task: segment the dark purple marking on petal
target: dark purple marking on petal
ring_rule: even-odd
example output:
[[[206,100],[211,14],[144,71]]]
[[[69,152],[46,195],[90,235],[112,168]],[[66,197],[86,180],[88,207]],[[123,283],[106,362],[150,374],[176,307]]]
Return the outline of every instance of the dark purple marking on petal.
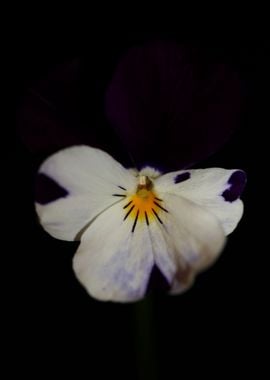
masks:
[[[133,209],[134,209],[135,205],[133,205],[128,211],[123,220],[126,220],[128,216],[129,216]]]
[[[46,204],[58,199],[58,198],[62,198],[67,196],[68,195],[68,191],[59,185],[52,179],[44,174],[40,173],[37,177],[35,187],[35,199],[37,203],[42,204]]]
[[[238,76],[229,66],[215,60],[207,50],[201,50],[167,41],[155,41],[129,50],[119,63],[106,93],[106,111],[108,118],[128,150],[139,167],[147,162],[155,166],[161,166],[168,170],[186,168],[213,153],[225,143],[238,125],[242,99],[241,92],[241,86]]]
[[[230,187],[223,192],[222,195],[225,200],[225,201],[232,202],[238,199],[242,193],[246,183],[246,173],[243,171],[238,171],[234,172],[231,176],[228,181]]]
[[[167,213],[169,213],[169,211],[163,207],[158,203],[155,201],[153,203],[162,210],[166,212]]]
[[[132,233],[134,233],[137,223],[139,214],[139,210],[137,210],[137,211],[134,223],[132,227]]]
[[[178,174],[174,179],[174,183],[177,184],[184,181],[188,180],[190,178],[190,174],[189,172],[185,172],[185,173]]]
[[[162,223],[163,225],[163,222],[156,211],[152,208],[153,209],[151,209],[153,213],[161,225]]]
[[[146,294],[149,294],[153,292],[153,291],[164,292],[168,292],[171,287],[171,286],[165,277],[160,270],[157,265],[154,265],[151,272],[148,283],[147,288]]]

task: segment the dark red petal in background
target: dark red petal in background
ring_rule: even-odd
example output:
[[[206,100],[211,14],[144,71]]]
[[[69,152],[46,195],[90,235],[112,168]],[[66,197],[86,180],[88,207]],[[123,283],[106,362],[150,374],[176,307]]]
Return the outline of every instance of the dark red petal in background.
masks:
[[[170,169],[178,169],[190,166],[213,153],[224,144],[239,123],[239,114],[241,102],[240,84],[236,75],[226,65],[213,62],[208,56],[198,51],[181,47],[173,42],[157,42],[130,49],[120,62],[108,88],[106,96],[106,110],[108,118],[132,156],[134,160],[139,166],[147,163]]]

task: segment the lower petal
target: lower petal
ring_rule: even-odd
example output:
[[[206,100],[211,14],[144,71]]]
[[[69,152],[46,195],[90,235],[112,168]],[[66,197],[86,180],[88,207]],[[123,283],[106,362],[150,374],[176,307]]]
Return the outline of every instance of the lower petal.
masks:
[[[175,260],[174,253],[174,249],[171,239],[166,238],[163,230],[163,226],[156,222],[152,222],[149,227],[149,232],[152,244],[153,251],[155,263],[170,285],[172,283],[174,278],[177,271],[177,266]]]
[[[155,263],[158,268],[167,281],[170,286],[169,291],[172,294],[178,294],[183,292],[189,288],[192,284],[194,279],[195,274],[193,269],[188,265],[187,261],[180,257],[176,249],[174,244],[174,240],[168,232],[167,234],[168,229],[164,230],[163,231],[164,227],[157,223],[151,223],[149,230],[152,242],[154,255]]]
[[[146,225],[139,222],[133,234],[132,229],[132,220],[127,219],[123,221],[123,206],[121,201],[98,216],[82,236],[80,246],[74,257],[73,266],[76,275],[78,279],[90,294],[97,299],[105,301],[112,301],[127,302],[141,299],[145,294],[151,271],[154,263],[151,239]]]
[[[163,226],[163,232],[167,245],[172,253],[176,269],[172,284],[172,293],[179,293],[191,286],[195,275],[213,264],[221,252],[225,242],[225,236],[222,227],[213,215],[203,208],[181,197],[170,194],[163,194],[164,203],[168,212],[164,217]]]

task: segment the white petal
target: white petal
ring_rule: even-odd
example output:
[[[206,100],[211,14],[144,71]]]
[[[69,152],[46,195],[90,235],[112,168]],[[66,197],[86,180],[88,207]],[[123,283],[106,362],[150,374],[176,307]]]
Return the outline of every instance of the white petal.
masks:
[[[225,236],[222,228],[215,216],[208,212],[203,208],[184,198],[171,194],[163,194],[163,203],[169,213],[164,213],[161,218],[163,222],[163,232],[168,248],[173,253],[176,270],[172,289],[172,293],[179,293],[186,289],[192,284],[195,274],[205,269],[214,263],[222,250],[225,242]],[[163,264],[159,269],[165,273]],[[166,251],[163,255],[167,255]]]
[[[96,216],[114,203],[120,201],[110,196],[106,196],[98,194],[94,197],[90,197],[86,195],[82,195],[70,196],[56,200],[45,205],[43,205],[36,203],[36,211],[39,217],[40,222],[43,227],[49,234],[58,239],[67,241],[80,240],[81,234],[88,225]]]
[[[132,232],[133,221],[129,218],[124,221],[123,201],[113,206],[97,217],[88,229],[82,234],[81,244],[74,257],[73,266],[76,276],[89,293],[89,294],[98,299],[106,301],[108,300],[124,302],[134,301],[142,298],[146,291],[149,278],[153,265],[153,257],[152,246],[147,226],[143,223],[138,223],[134,232]]]
[[[178,294],[183,292],[189,288],[192,285],[195,274],[195,272],[181,256],[175,247],[174,240],[171,235],[168,231],[167,227],[161,226],[158,222],[150,224],[149,230],[151,238],[154,256],[155,263],[158,267],[161,272],[171,286],[170,293],[173,294]]]
[[[201,206],[206,208],[218,218],[222,225],[226,235],[230,233],[235,229],[243,214],[243,204],[241,200],[237,199],[230,202],[225,200],[222,194],[231,186],[228,182],[234,172],[238,172],[238,170],[229,170],[218,168],[212,168],[210,169],[186,170],[166,174],[158,178],[155,183],[155,187],[159,193],[167,192],[173,194],[179,195]],[[182,175],[185,173],[190,173],[190,178],[178,183],[174,183],[178,175]]]
[[[56,238],[66,240],[72,240],[79,239],[82,232],[93,219],[100,213],[121,199],[123,199],[113,194],[123,194],[133,192],[136,186],[136,177],[129,171],[124,168],[106,153],[99,150],[85,146],[77,146],[62,150],[48,158],[42,165],[39,172],[51,178],[68,192],[68,195],[55,201],[43,205],[36,203],[36,210],[42,225],[46,231]]]
[[[106,153],[98,149],[83,145],[81,146],[76,146],[64,149],[49,157],[40,167],[39,172],[44,174],[51,178],[70,193],[78,195],[85,193],[95,196],[96,193],[111,194],[112,189],[119,192],[118,185],[132,189],[135,188],[135,177],[119,163]]]
[[[173,240],[165,236],[166,231],[165,231],[163,226],[157,220],[149,224],[149,232],[152,244],[153,253],[154,255],[155,263],[158,267],[167,280],[170,285],[174,278],[177,271],[177,262],[176,264],[174,249],[173,244]]]

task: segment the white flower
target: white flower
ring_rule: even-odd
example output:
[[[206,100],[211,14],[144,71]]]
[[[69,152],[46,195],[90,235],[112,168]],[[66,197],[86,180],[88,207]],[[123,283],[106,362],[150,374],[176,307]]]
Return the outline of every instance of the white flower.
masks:
[[[168,173],[164,175],[152,168],[146,167],[139,172],[134,169],[126,169],[105,152],[86,146],[75,146],[63,150],[49,157],[42,165],[39,172],[51,178],[67,192],[65,196],[47,204],[36,204],[36,209],[44,229],[55,238],[66,240],[81,240],[80,245],[74,257],[73,266],[76,276],[89,293],[97,299],[126,302],[138,300],[144,297],[152,269],[155,264],[171,286],[171,294],[178,294],[190,287],[196,274],[208,267],[216,260],[224,245],[226,236],[235,229],[243,214],[243,202],[238,198],[245,182],[245,174],[241,171],[216,168],[196,170],[185,170]]]

